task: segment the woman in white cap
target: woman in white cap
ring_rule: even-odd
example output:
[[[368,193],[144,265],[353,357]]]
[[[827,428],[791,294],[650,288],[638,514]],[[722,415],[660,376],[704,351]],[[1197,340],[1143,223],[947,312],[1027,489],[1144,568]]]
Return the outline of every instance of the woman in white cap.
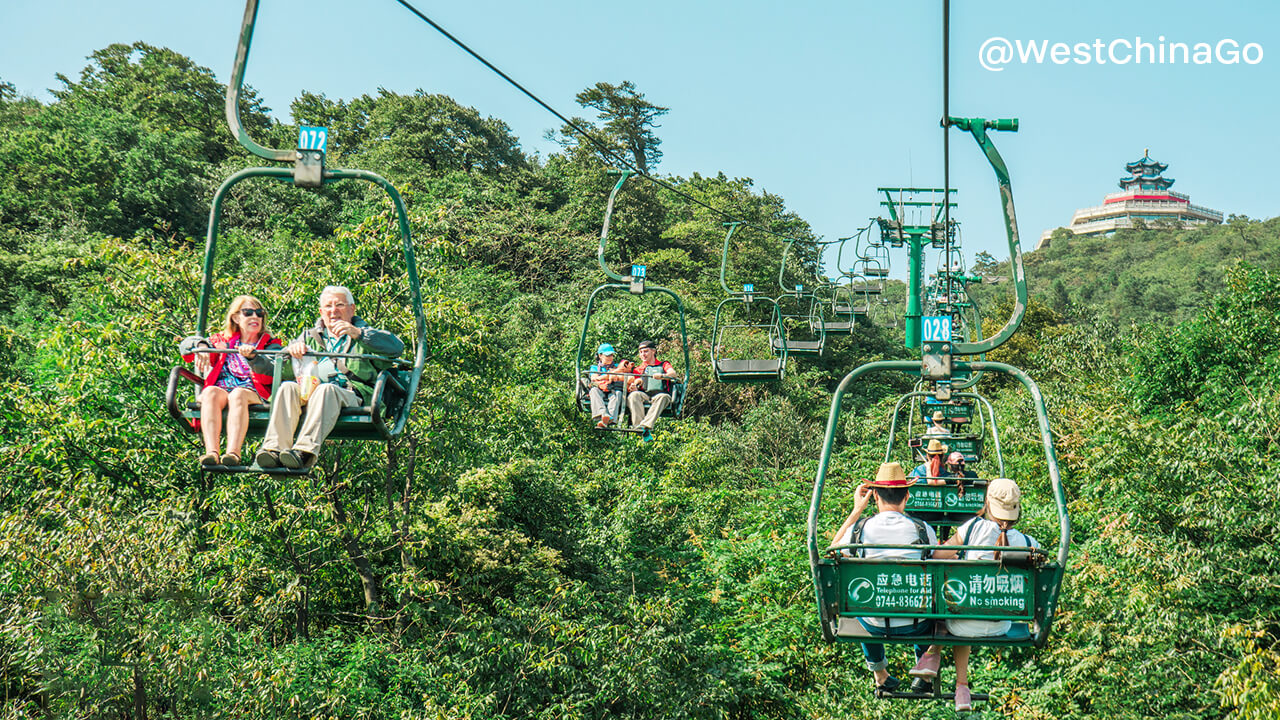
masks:
[[[951,545],[966,545],[1039,548],[1039,542],[1012,527],[1020,517],[1020,489],[1014,481],[1006,478],[996,478],[988,484],[983,511],[960,526],[946,544]],[[946,620],[948,632],[959,637],[989,637],[1007,634],[1012,626],[1010,621],[975,620],[959,618]],[[970,691],[968,685],[968,663],[971,647],[958,645],[953,648],[956,672],[955,710],[972,710]],[[914,692],[932,692],[931,681],[937,676],[941,661],[941,646],[934,645],[929,648],[909,674],[918,679],[912,686]],[[997,560],[1026,555],[1025,551],[954,551],[938,550],[932,556],[939,559],[955,558],[981,560]]]

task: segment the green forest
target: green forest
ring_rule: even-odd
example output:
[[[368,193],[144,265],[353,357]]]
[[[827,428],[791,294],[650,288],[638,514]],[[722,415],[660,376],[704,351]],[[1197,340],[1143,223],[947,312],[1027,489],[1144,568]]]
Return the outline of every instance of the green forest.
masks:
[[[858,646],[823,642],[805,548],[806,520],[832,392],[847,371],[870,360],[911,358],[899,331],[862,323],[818,360],[792,361],[779,384],[719,385],[709,367],[724,219],[690,198],[741,217],[729,283],[775,284],[782,237],[813,240],[811,228],[778,197],[716,171],[666,179],[682,196],[640,179],[619,192],[608,259],[615,269],[637,262],[687,305],[691,381],[682,420],[660,420],[653,442],[594,430],[572,398],[574,360],[588,294],[605,279],[595,261],[605,204],[615,179],[601,149],[563,130],[559,153],[531,156],[503,121],[426,91],[335,99],[309,91],[275,113],[246,87],[240,116],[258,143],[293,148],[299,124],[329,127],[328,167],[366,167],[390,179],[406,199],[426,312],[426,371],[406,431],[390,443],[330,441],[310,476],[201,475],[199,440],[168,417],[163,393],[182,338],[194,331],[210,197],[226,176],[259,163],[225,130],[223,81],[177,52],[140,43],[97,49],[77,78],[59,76],[50,102],[20,96],[0,77],[0,504],[0,681],[4,718],[957,718],[946,703],[875,700]],[[1280,221],[1233,217],[1221,226],[1189,230],[1151,227],[1096,240],[1058,236],[1048,249],[1026,255],[1033,300],[1020,333],[988,357],[1024,368],[1046,392],[1074,535],[1058,615],[1046,648],[976,651],[971,673],[983,716],[1017,718],[1280,718],[1280,503]],[[309,191],[262,179],[239,184],[224,207],[212,316],[243,292],[263,299],[270,331],[288,339],[315,321],[317,295],[327,284],[351,287],[362,318],[416,341],[394,210],[377,186],[342,182]],[[857,484],[877,471],[896,398],[912,385],[888,377],[860,384],[846,397],[820,522],[824,542],[849,512]],[[1052,542],[1058,529],[1032,404],[1020,388],[993,380],[982,387],[999,414],[1007,473],[1023,486],[1026,532]],[[660,174],[659,107],[630,84],[598,84],[577,95],[584,123],[615,153]],[[624,296],[600,304],[586,343],[613,342],[630,358],[640,339],[656,340],[665,359],[684,361],[671,306]],[[1009,314],[1008,284],[984,283],[976,293],[991,334]],[[821,273],[817,250],[795,255],[796,278]],[[890,646],[890,670],[904,676],[910,651]],[[987,255],[974,268],[994,278],[1008,267]]]

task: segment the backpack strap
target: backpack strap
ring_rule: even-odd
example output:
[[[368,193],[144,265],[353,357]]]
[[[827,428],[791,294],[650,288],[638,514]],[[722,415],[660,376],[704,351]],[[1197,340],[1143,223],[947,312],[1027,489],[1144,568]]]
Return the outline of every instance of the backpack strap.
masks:
[[[856,521],[851,531],[850,540],[851,544],[862,543],[863,530],[869,518],[864,517]],[[855,556],[861,557],[865,557],[865,548],[858,548],[855,552]]]
[[[908,515],[903,515],[915,525],[917,532],[917,540],[911,544],[929,545],[927,526],[923,521]],[[922,559],[928,559],[931,554],[931,550],[922,550]]]
[[[980,518],[975,517],[968,522],[962,538],[961,545],[968,545],[971,536]],[[959,550],[957,558],[963,560],[967,552],[966,550]]]

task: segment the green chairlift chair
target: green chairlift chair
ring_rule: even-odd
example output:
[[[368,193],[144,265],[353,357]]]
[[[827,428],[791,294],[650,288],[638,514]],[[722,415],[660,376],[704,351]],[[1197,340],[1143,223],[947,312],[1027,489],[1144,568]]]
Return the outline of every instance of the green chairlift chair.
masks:
[[[627,293],[635,297],[660,299],[665,296],[673,303],[683,354],[683,379],[670,381],[672,401],[663,411],[662,416],[676,418],[681,416],[688,387],[691,367],[685,308],[679,295],[667,288],[647,283],[647,267],[633,264],[630,276],[624,276],[609,268],[605,258],[610,226],[617,195],[633,171],[623,170],[609,195],[597,255],[599,265],[607,277],[615,282],[604,284],[595,288],[589,297],[576,350],[573,389],[574,402],[582,413],[590,413],[588,366],[585,356],[588,352],[587,341],[590,332],[592,316],[598,299],[608,294]],[[605,429],[617,432],[634,432],[620,422]],[[626,410],[624,389],[624,404],[622,411]]]
[[[247,0],[232,79],[226,93],[226,117],[232,133],[249,152],[269,160],[293,163],[293,167],[250,167],[232,174],[214,193],[209,222],[195,335],[207,336],[209,307],[213,296],[214,267],[223,202],[229,191],[243,180],[260,177],[271,178],[305,189],[348,179],[367,181],[383,188],[392,202],[397,217],[408,284],[409,302],[415,318],[416,349],[411,362],[372,355],[348,355],[328,353],[307,353],[319,357],[363,358],[378,361],[387,366],[376,378],[373,394],[366,405],[343,409],[329,438],[386,441],[402,433],[421,380],[426,355],[424,310],[406,210],[400,195],[391,183],[375,173],[357,169],[326,169],[324,165],[328,131],[323,128],[302,128],[298,148],[277,150],[263,147],[251,139],[239,119],[239,103],[259,0]],[[171,369],[166,392],[166,407],[181,429],[196,434],[195,420],[201,415],[196,397],[203,383],[201,378],[185,366]],[[209,470],[222,473],[245,473],[300,474],[307,470],[264,469],[251,465],[233,467],[215,466]],[[256,406],[250,411],[249,432],[255,434],[263,432],[269,415],[269,405]],[[275,378],[278,383],[283,359],[277,362]]]

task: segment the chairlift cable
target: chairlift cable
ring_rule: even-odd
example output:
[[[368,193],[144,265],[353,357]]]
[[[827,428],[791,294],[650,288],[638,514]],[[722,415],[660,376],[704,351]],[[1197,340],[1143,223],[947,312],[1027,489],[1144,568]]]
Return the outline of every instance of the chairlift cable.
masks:
[[[951,298],[954,294],[950,275],[952,242],[949,212],[950,202],[949,157],[949,17],[950,0],[943,0],[943,91],[942,95],[943,107],[942,127],[944,136],[944,217],[945,261],[947,297]]]
[[[617,154],[599,139],[555,109],[423,13],[406,0],[395,0],[401,5],[529,98],[563,122],[575,132],[588,140],[607,157],[635,174],[680,196],[691,202],[708,210],[731,222],[736,220],[730,214],[703,201],[681,190],[670,183],[640,170],[631,163]],[[787,238],[783,234],[762,226],[742,221],[736,221],[778,238]]]

